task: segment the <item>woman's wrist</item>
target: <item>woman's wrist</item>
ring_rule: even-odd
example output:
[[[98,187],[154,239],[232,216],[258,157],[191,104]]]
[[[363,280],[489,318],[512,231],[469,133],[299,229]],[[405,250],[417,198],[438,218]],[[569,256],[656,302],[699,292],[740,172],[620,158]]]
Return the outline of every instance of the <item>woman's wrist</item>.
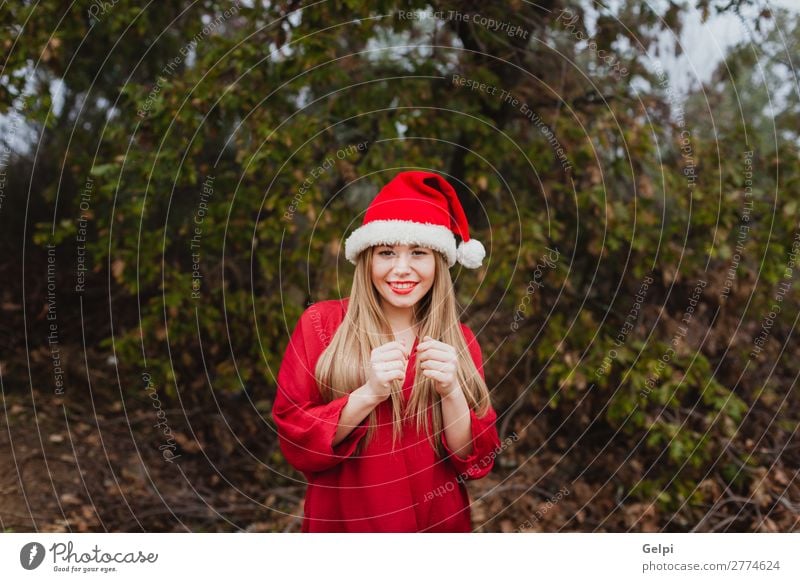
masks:
[[[347,437],[380,402],[371,391],[369,385],[365,385],[353,391],[347,396],[348,400],[341,413],[339,423],[333,442],[334,447]]]
[[[365,383],[364,385],[352,392],[351,396],[355,396],[360,401],[371,408],[375,407],[387,398],[380,395],[375,392],[369,383]]]
[[[443,403],[448,402],[456,402],[462,400],[466,400],[463,392],[460,385],[456,384],[451,390],[444,395],[440,395]]]

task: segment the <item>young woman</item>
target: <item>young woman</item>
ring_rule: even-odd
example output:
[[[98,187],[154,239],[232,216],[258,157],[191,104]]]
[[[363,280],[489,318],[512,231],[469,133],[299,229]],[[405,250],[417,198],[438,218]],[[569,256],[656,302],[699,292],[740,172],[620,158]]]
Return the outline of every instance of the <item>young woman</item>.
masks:
[[[302,530],[306,532],[464,532],[472,530],[465,480],[481,478],[491,470],[499,442],[483,370],[480,346],[470,328],[460,323],[449,270],[457,261],[471,269],[481,265],[485,252],[480,242],[469,238],[468,227],[460,202],[449,183],[433,172],[401,172],[380,191],[367,210],[363,223],[345,242],[345,257],[356,265],[350,298],[318,302],[306,309],[291,336],[277,379],[278,388],[273,410],[281,448],[288,461],[308,479]],[[463,239],[457,248],[455,234]]]

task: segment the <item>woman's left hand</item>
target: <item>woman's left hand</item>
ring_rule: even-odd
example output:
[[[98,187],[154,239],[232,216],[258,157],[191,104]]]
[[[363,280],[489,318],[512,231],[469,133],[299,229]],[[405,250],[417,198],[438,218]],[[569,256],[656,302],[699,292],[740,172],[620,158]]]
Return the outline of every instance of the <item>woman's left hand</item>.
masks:
[[[435,340],[429,336],[425,336],[417,346],[417,361],[422,370],[422,374],[434,380],[434,386],[438,394],[444,398],[459,388],[458,379],[458,358],[456,349],[451,345]]]

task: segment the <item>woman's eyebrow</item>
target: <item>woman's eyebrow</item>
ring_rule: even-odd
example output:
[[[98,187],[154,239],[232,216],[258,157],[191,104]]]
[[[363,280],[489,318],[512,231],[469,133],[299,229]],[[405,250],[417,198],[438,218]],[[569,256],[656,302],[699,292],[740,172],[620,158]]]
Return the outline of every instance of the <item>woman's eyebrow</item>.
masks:
[[[386,249],[394,251],[396,248],[396,246],[388,245],[376,245],[376,250],[382,250]],[[428,247],[420,245],[415,245],[408,248],[411,250],[418,250],[416,249],[424,250],[428,250]],[[396,245],[399,246],[401,245]]]

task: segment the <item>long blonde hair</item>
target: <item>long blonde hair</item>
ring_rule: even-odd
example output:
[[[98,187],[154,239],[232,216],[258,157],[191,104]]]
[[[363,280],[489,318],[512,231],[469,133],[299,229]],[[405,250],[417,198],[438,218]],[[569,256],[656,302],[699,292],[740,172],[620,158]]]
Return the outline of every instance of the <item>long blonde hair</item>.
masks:
[[[328,346],[319,358],[314,371],[318,386],[325,401],[330,401],[351,392],[365,384],[372,350],[395,338],[381,306],[379,293],[372,282],[371,272],[374,247],[367,247],[357,258],[352,287],[346,314]],[[413,320],[419,339],[427,335],[456,348],[459,360],[458,380],[470,407],[481,417],[490,405],[489,392],[472,359],[460,327],[457,304],[448,265],[444,256],[434,250],[435,262],[434,281],[431,290],[414,306]],[[424,429],[435,451],[442,457],[445,452],[441,445],[443,422],[440,399],[434,387],[433,380],[422,375],[420,366],[416,366],[412,392],[406,407],[403,402],[402,381],[395,381],[390,397],[393,413],[393,445],[398,441],[406,418],[416,419],[416,430]],[[358,449],[363,450],[373,437],[378,413],[373,408],[368,417],[368,431]],[[432,431],[426,410],[432,410],[433,427]]]

